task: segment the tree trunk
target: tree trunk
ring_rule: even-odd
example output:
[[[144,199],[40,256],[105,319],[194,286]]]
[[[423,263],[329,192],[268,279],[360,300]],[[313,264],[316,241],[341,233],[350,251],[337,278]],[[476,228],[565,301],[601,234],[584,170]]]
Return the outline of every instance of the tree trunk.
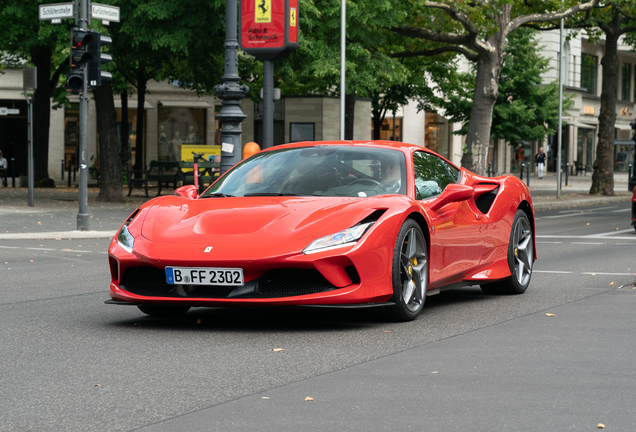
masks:
[[[137,80],[138,98],[136,135],[135,152],[135,170],[145,170],[144,153],[144,110],[146,86],[145,69],[143,63],[140,63],[137,76]]]
[[[94,88],[93,93],[95,98],[97,121],[97,129],[99,136],[99,156],[100,191],[96,201],[103,202],[123,202],[121,171],[119,160],[117,128],[112,86],[110,81],[105,81],[101,86]]]
[[[618,83],[619,62],[617,52],[617,42],[620,35],[620,24],[618,24],[618,32],[605,31],[606,40],[604,57],[601,61],[602,67],[602,83],[601,106],[599,116],[599,123],[598,142],[595,161],[593,167],[592,183],[589,193],[614,196],[614,177],[613,173],[614,151],[614,131],[616,116],[616,98]],[[616,11],[614,21],[618,21],[618,12]]]
[[[121,143],[120,156],[120,162],[123,169],[127,168],[130,161],[130,147],[129,138],[130,132],[129,128],[128,111],[128,93],[124,90],[120,96],[121,100],[121,124],[120,139]]]
[[[344,133],[345,140],[353,140],[354,138],[355,102],[356,93],[352,93],[345,96],[345,135]]]
[[[497,56],[485,54],[481,54],[477,62],[477,72],[475,86],[475,90],[466,140],[466,144],[471,157],[461,159],[468,161],[472,158],[472,166],[466,166],[467,169],[472,170],[479,175],[486,175],[487,155],[490,138],[493,111],[499,92],[498,83],[501,66]]]
[[[52,53],[50,48],[39,46],[31,52],[31,56],[33,63],[37,69],[37,88],[33,100],[33,119],[34,123],[33,134],[34,183],[38,183],[49,178],[48,173],[49,139],[50,118],[52,89],[51,82],[51,59]],[[17,163],[26,168],[27,164],[21,161]]]

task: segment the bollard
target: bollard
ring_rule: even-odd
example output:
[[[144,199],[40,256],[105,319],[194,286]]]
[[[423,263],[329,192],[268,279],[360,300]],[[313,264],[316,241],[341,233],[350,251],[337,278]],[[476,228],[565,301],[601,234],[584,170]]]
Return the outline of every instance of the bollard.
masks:
[[[15,180],[15,158],[11,158],[11,171],[12,183],[12,187],[14,188],[16,187]]]
[[[635,183],[636,183],[636,179],[633,178],[633,171],[632,173],[633,168],[632,164],[629,164],[628,179],[628,191],[631,192],[633,191]]]
[[[568,184],[569,168],[569,163],[566,164],[565,179],[565,185],[567,188]]]
[[[68,187],[72,186],[71,185],[71,168],[72,166],[70,162],[68,164],[68,173],[67,177],[68,183]]]
[[[65,166],[63,158],[61,161],[61,180],[64,180],[64,176]]]
[[[527,181],[526,181],[528,188],[530,184],[530,163],[528,163],[528,167],[526,175]]]
[[[491,172],[491,164],[489,161],[488,165],[487,174],[488,177],[492,177]]]
[[[521,162],[520,171],[520,179],[523,180],[524,165],[526,164],[522,163]]]

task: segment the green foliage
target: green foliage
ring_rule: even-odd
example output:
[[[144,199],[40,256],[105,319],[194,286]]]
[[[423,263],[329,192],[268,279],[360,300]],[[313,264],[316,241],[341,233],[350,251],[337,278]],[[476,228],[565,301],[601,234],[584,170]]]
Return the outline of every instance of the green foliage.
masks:
[[[558,125],[558,83],[542,85],[541,75],[548,71],[548,60],[539,55],[541,49],[535,39],[536,32],[530,29],[521,28],[510,36],[504,52],[504,62],[501,70],[498,99],[494,108],[491,134],[492,138],[503,139],[514,145],[521,141],[538,141],[555,132]],[[473,100],[475,71],[465,73],[454,72],[442,77],[437,81],[441,95],[435,101],[450,121],[462,123],[463,127],[455,134],[465,134],[468,128]],[[564,100],[564,110],[572,106],[571,97]]]

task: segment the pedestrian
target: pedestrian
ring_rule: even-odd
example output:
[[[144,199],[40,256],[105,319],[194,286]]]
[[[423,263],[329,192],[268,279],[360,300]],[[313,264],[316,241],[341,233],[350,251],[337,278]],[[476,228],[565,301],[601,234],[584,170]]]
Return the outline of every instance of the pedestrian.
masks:
[[[544,152],[542,147],[540,147],[538,152],[535,158],[535,161],[537,165],[537,174],[539,179],[543,179],[543,174],[545,163],[546,156]]]
[[[7,187],[7,175],[8,167],[7,160],[3,156],[2,150],[0,150],[0,178],[2,183],[4,187]]]

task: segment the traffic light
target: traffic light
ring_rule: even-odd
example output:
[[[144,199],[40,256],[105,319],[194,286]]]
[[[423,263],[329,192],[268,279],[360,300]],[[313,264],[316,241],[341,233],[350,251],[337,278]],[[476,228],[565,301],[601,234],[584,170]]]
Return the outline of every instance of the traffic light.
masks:
[[[72,94],[78,94],[83,88],[84,80],[83,65],[89,62],[92,58],[92,56],[88,49],[89,46],[94,43],[94,36],[89,32],[81,30],[78,28],[72,28],[71,33],[70,66],[71,70],[67,76],[66,87]]]
[[[95,31],[90,31],[93,37],[94,41],[93,43],[89,44],[88,49],[91,56],[89,63],[88,83],[90,87],[100,86],[103,80],[109,81],[112,77],[111,73],[106,71],[102,71],[102,65],[112,61],[112,56],[101,52],[101,47],[113,44],[110,37],[102,35]]]

